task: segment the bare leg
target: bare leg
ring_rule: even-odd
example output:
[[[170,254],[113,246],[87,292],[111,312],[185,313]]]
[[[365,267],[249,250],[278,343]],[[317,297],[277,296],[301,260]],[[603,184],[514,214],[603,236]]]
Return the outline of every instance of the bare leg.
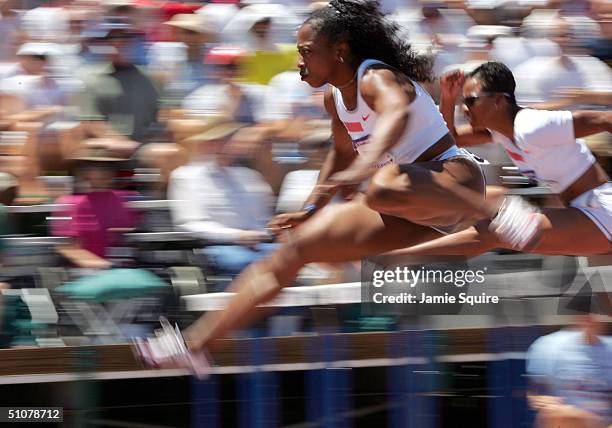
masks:
[[[423,224],[442,225],[459,223],[470,218],[477,219],[490,218],[495,212],[494,204],[485,201],[485,185],[482,173],[474,162],[461,157],[443,162],[439,161],[399,166],[390,165],[381,169],[373,178],[367,192],[367,202],[370,207],[379,212],[400,217]]]
[[[218,314],[206,315],[185,332],[194,349],[206,346],[243,321],[249,319],[258,305],[276,296],[282,288],[291,284],[299,271],[305,264],[315,262],[337,263],[356,260],[364,256],[378,254],[407,245],[413,245],[442,235],[428,227],[410,222],[425,219],[431,220],[430,224],[450,224],[483,211],[484,199],[484,179],[477,165],[469,160],[456,159],[443,162],[431,162],[400,167],[392,165],[384,168],[374,177],[365,199],[369,208],[360,200],[343,205],[329,208],[318,214],[299,228],[291,242],[284,246],[267,259],[248,268],[235,281],[232,288],[238,293],[226,310]]]
[[[584,256],[609,253],[612,249],[612,244],[594,223],[579,210],[574,208],[564,209],[544,209],[541,215],[542,234],[534,248],[527,252],[551,255],[569,255]],[[394,255],[465,255],[472,256],[480,254],[495,248],[513,248],[500,241],[488,228],[488,222],[484,221],[463,231],[409,248],[390,252]]]
[[[185,332],[191,347],[196,350],[207,345],[251,318],[258,305],[271,299],[279,293],[282,288],[291,285],[300,269],[307,263],[318,262],[336,263],[357,260],[364,256],[379,254],[389,250],[436,238],[442,235],[430,228],[414,224],[399,218],[381,215],[365,206],[361,200],[326,208],[296,230],[293,237],[270,257],[247,268],[234,282],[231,289],[238,293],[223,312],[206,314]]]

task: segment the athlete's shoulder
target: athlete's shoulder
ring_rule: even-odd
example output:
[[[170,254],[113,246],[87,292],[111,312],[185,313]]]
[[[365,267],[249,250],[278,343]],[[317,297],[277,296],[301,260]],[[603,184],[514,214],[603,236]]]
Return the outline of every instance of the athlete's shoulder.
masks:
[[[527,138],[538,138],[543,137],[552,132],[564,131],[570,129],[572,122],[572,113],[569,111],[558,111],[542,110],[525,108],[519,111],[516,116],[514,124],[515,134]]]
[[[324,106],[327,112],[332,116],[337,113],[336,107],[335,105],[334,88],[332,85],[328,85],[328,87],[324,92]]]
[[[381,67],[372,66],[366,69],[361,77],[361,85],[365,84],[379,80],[386,81],[396,81],[398,77],[401,73],[384,64],[381,64]]]
[[[391,91],[399,89],[398,93],[404,94],[411,102],[417,95],[415,85],[406,75],[395,69],[383,63],[381,67],[372,66],[365,70],[359,82],[360,91],[362,96],[368,103],[378,95],[389,96]]]

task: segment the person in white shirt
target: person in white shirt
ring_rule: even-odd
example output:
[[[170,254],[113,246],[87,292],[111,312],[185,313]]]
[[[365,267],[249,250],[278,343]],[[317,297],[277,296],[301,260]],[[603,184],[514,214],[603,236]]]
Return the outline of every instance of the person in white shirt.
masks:
[[[528,399],[531,407],[538,412],[536,419],[536,427],[543,428],[571,427],[576,428],[608,428],[612,422],[612,401],[610,395],[612,388],[612,338],[605,328],[611,318],[601,314],[590,313],[577,316],[573,326],[538,338],[529,348],[526,357],[526,368],[529,379]],[[577,296],[572,300],[586,300],[588,305],[589,296]]]
[[[581,53],[576,46],[576,34],[568,20],[558,17],[549,22],[551,39],[559,48],[558,54],[554,56],[536,56],[524,62],[514,70],[517,84],[516,95],[518,102],[534,107],[553,110],[588,105],[596,105],[607,106],[612,103],[612,72],[604,62],[594,57]]]
[[[9,95],[20,98],[28,109],[53,106],[64,106],[66,102],[65,94],[49,73],[49,62],[52,56],[58,54],[59,50],[53,43],[26,43],[20,47],[17,53],[19,63],[9,75],[0,80],[0,92]]]
[[[221,122],[203,133],[188,139],[186,143],[192,147],[191,161],[172,172],[169,183],[168,196],[171,201],[171,209],[173,222],[178,229],[189,232],[211,244],[202,251],[213,263],[220,273],[229,274],[237,274],[250,263],[266,255],[274,248],[274,244],[263,242],[269,238],[265,228],[273,213],[273,194],[269,186],[256,171],[244,167],[232,166],[232,161],[239,153],[231,152],[229,138],[243,126],[232,122]]]
[[[181,106],[188,118],[201,118],[225,116],[231,115],[238,122],[251,124],[256,122],[257,92],[265,93],[265,87],[260,85],[247,85],[242,83],[240,78],[241,70],[241,65],[244,60],[246,53],[243,49],[231,46],[219,46],[210,50],[206,56],[204,61],[211,72],[206,83],[189,94],[182,100]],[[257,86],[257,90],[250,87],[252,86]]]
[[[559,46],[547,38],[534,38],[505,36],[496,38],[493,42],[490,54],[491,60],[503,63],[513,70],[532,58],[537,57],[557,57],[559,54]]]
[[[477,255],[495,248],[507,248],[551,255],[579,255],[586,256],[611,253],[612,249],[612,183],[581,138],[595,133],[612,131],[612,112],[582,111],[552,111],[523,108],[518,106],[514,97],[515,82],[511,71],[501,63],[490,62],[482,65],[466,76],[460,70],[442,78],[442,98],[440,108],[459,145],[467,146],[492,141],[501,144],[521,172],[548,185],[564,203],[565,208],[544,208],[541,212],[517,197],[506,198],[497,217],[492,221],[483,221],[463,231],[410,248],[393,252],[406,255]],[[461,128],[455,128],[453,115],[457,98],[462,91],[464,109],[471,123]]]

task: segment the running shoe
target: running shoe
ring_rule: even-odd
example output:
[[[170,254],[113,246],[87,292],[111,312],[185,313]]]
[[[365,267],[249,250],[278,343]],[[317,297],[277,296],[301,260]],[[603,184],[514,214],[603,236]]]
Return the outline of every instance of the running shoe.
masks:
[[[521,250],[534,243],[539,234],[540,226],[538,215],[540,211],[538,208],[530,204],[518,196],[508,196],[503,201],[497,214],[491,223],[490,228],[501,240],[511,245],[515,249]]]
[[[138,358],[146,365],[158,368],[163,367],[187,368],[192,374],[201,379],[209,375],[211,370],[209,361],[209,357],[206,351],[202,351],[197,353],[192,352],[188,349],[185,341],[177,325],[173,327],[165,317],[160,317],[161,330],[155,330],[155,337],[143,338],[136,338],[133,342],[133,349]]]

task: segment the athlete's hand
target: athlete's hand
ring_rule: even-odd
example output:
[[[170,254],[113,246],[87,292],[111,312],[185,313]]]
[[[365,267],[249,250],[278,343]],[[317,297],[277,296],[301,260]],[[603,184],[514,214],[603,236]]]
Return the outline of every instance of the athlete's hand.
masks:
[[[341,188],[343,187],[350,186],[352,187],[357,186],[375,174],[376,169],[370,166],[361,166],[354,168],[350,168],[346,170],[338,172],[332,175],[328,180],[331,183]]]
[[[458,98],[462,91],[463,85],[466,79],[463,70],[456,70],[446,74],[440,78],[440,83],[441,97],[448,99],[454,100]]]
[[[252,247],[268,239],[268,234],[264,232],[256,230],[244,230],[240,235],[238,239],[238,243],[243,246]]]
[[[287,230],[298,226],[312,216],[312,213],[307,211],[297,211],[299,212],[284,213],[279,215],[275,217],[269,222],[267,226],[270,232],[276,236],[280,235],[282,233]]]
[[[343,186],[339,188],[338,192],[339,194],[342,198],[343,199],[347,201],[352,200],[357,194],[361,183],[358,184],[350,185]]]

